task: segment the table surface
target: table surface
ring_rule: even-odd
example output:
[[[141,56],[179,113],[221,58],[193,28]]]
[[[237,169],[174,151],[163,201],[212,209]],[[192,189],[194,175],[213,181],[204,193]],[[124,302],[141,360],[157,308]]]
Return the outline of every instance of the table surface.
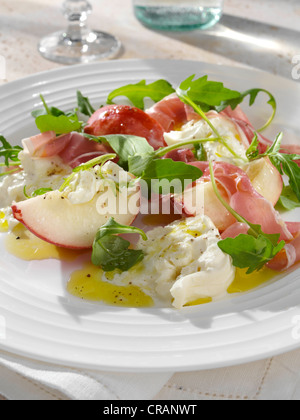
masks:
[[[186,59],[238,66],[250,66],[286,77],[291,78],[293,57],[300,54],[299,38],[300,0],[229,0],[225,0],[225,13],[220,23],[211,30],[176,33],[153,31],[144,27],[134,17],[131,0],[120,0],[100,1],[90,0],[95,9],[88,22],[92,28],[114,33],[121,40],[123,47],[118,59],[146,58],[169,59]],[[0,0],[0,55],[6,59],[6,80],[0,80],[2,84],[39,72],[61,67],[60,65],[41,58],[37,50],[38,41],[44,36],[66,27],[66,22],[60,11],[63,0]]]
[[[220,23],[211,30],[174,33],[153,31],[144,27],[134,16],[131,0],[118,0],[102,1],[90,0],[95,10],[89,19],[91,28],[112,32],[121,40],[123,47],[118,59],[145,58],[186,59],[222,64],[245,65],[258,68],[287,77],[291,77],[293,55],[300,54],[300,47],[298,46],[299,32],[300,5],[299,0],[232,0],[225,0],[225,13]],[[62,0],[0,0],[0,53],[6,60],[7,71],[6,80],[0,82],[11,81],[38,72],[60,67],[61,66],[41,58],[37,50],[38,41],[44,36],[66,27],[66,22],[61,12]]]

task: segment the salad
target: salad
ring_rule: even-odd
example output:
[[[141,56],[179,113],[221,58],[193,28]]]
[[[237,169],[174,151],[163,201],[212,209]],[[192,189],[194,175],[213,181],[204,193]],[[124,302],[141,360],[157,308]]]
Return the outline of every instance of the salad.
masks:
[[[112,293],[127,288],[128,296],[137,289],[147,304],[154,299],[177,308],[224,298],[238,275],[242,279],[261,273],[267,278],[271,271],[279,273],[288,270],[300,261],[300,223],[285,222],[281,210],[292,210],[300,206],[300,148],[295,145],[285,145],[283,132],[271,141],[262,135],[263,131],[272,124],[277,109],[276,98],[265,89],[256,89],[240,92],[227,88],[220,82],[209,81],[207,76],[197,78],[194,74],[176,87],[164,79],[148,84],[144,81],[120,87],[109,94],[105,103],[97,108],[78,90],[76,108],[68,112],[47,104],[46,99],[41,95],[43,107],[32,112],[39,133],[22,140],[22,146],[13,146],[4,136],[0,136],[0,155],[3,159],[0,177],[0,231],[14,232],[22,226],[34,237],[62,249],[90,251],[90,267],[80,274],[90,279],[92,270],[98,279],[92,284],[101,298],[101,291],[112,286]],[[252,107],[261,93],[267,96],[271,116],[262,127],[253,127],[240,105],[247,99]],[[129,105],[117,103],[125,97]],[[150,97],[152,104],[146,109],[145,103]]]

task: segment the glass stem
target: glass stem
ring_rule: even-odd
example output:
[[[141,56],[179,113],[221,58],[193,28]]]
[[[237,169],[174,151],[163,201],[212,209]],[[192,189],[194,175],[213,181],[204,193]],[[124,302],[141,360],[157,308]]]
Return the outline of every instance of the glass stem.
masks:
[[[86,41],[91,32],[88,28],[86,23],[88,16],[92,11],[92,7],[88,1],[84,0],[66,0],[63,4],[63,10],[64,16],[68,19],[69,23],[67,31],[64,38],[72,42],[79,43]]]

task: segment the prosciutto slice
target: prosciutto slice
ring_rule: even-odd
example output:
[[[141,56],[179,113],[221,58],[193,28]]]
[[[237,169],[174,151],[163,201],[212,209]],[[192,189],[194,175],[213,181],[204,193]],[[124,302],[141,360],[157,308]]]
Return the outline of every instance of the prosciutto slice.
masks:
[[[71,139],[71,134],[64,135],[62,136],[56,137],[56,133],[53,131],[49,131],[23,140],[23,144],[24,148],[28,151],[31,156],[40,158],[58,156],[60,152],[62,152],[68,145]]]
[[[223,196],[235,211],[251,223],[261,225],[263,231],[268,234],[280,234],[280,240],[292,240],[293,236],[279,214],[274,208],[272,204],[258,193],[254,188],[248,176],[242,169],[230,164],[222,162],[214,163],[214,171],[217,184]],[[211,181],[208,162],[195,162],[190,164],[196,166],[203,171],[203,176],[198,182],[202,183]],[[234,223],[231,223],[226,227],[228,228]]]
[[[238,222],[232,225],[223,232],[221,236],[223,240],[227,239],[228,238],[235,238],[241,234],[247,234],[249,230],[249,226],[243,223],[238,223]]]
[[[112,149],[102,144],[89,140],[82,135],[76,132],[71,133],[57,137],[56,136],[55,132],[49,131],[30,138],[23,140],[24,149],[34,158],[49,158],[54,156],[58,156],[62,159],[63,163],[73,168],[94,158],[108,153],[112,153]]]
[[[176,149],[178,150],[174,150],[168,153],[164,156],[164,159],[171,159],[174,161],[180,161],[186,163],[194,162],[197,160],[196,159],[193,152],[189,149]]]
[[[290,268],[295,265],[295,264],[300,262],[300,236],[298,236],[298,237],[286,245],[284,249],[269,263],[267,264],[269,268],[274,270],[277,271],[284,271]]]
[[[145,112],[158,122],[163,128],[165,132],[169,132],[174,130],[179,127],[188,122],[188,118],[187,111],[188,107],[180,100],[176,93],[175,93],[168,96]]]
[[[73,168],[78,166],[79,164],[84,163],[96,157],[109,153],[114,153],[113,151],[109,146],[89,140],[85,137],[78,133],[72,133],[71,138],[67,147],[58,155],[63,159],[64,163],[69,164]]]

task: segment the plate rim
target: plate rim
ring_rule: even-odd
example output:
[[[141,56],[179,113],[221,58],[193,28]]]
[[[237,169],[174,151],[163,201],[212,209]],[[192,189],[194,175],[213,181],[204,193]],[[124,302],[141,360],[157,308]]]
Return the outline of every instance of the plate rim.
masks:
[[[204,65],[207,66],[239,70],[239,71],[260,73],[268,76],[275,79],[281,79],[287,81],[296,85],[300,83],[293,80],[283,76],[274,74],[264,70],[249,66],[239,64],[235,66],[227,64],[217,63],[213,63],[205,62],[200,60],[180,59],[157,59],[149,58],[151,59],[144,58],[146,59],[131,58],[133,59],[106,60],[108,61],[75,64],[68,66],[64,66],[42,71],[28,75],[24,77],[0,84],[0,91],[8,86],[18,85],[20,83],[27,81],[33,80],[40,77],[51,74],[55,75],[70,69],[74,70],[79,69],[110,65],[112,63],[126,63],[128,64],[136,62],[137,63],[143,63],[147,64],[152,63],[190,63],[195,64],[196,62],[200,66]]]

